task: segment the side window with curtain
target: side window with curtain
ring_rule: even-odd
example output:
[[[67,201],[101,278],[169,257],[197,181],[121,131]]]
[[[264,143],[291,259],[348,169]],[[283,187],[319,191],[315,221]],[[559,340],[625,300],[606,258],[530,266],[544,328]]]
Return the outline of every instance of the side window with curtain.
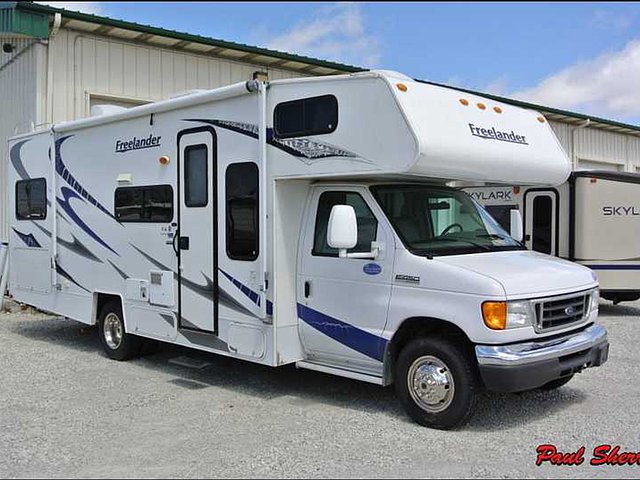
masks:
[[[15,202],[16,210],[15,214],[17,220],[41,220],[46,218],[47,211],[46,190],[46,181],[43,177],[37,179],[21,180],[16,182],[15,189]]]
[[[259,256],[258,175],[258,166],[252,162],[230,164],[227,168],[225,178],[226,206],[226,238],[227,254],[229,258],[236,260],[253,261]]]
[[[371,249],[371,242],[375,241],[377,237],[377,228],[378,224],[377,220],[360,194],[353,192],[349,192],[332,191],[322,193],[319,200],[315,226],[314,245],[312,253],[315,256],[338,256],[338,250],[329,246],[327,242],[327,233],[329,217],[333,206],[338,205],[349,205],[354,208],[356,215],[358,230],[358,241],[355,247],[348,251],[353,253],[362,252],[369,252]]]

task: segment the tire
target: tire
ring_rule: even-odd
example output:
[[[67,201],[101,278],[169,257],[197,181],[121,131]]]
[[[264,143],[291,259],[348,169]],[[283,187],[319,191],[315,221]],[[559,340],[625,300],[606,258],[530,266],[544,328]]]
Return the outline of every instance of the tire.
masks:
[[[473,413],[481,386],[476,366],[462,347],[450,340],[436,337],[416,339],[405,346],[400,353],[396,363],[395,380],[396,393],[409,416],[420,425],[438,429],[452,429],[465,423]],[[429,388],[426,382],[430,380],[439,383],[435,388]],[[420,396],[433,395],[430,399],[420,400]],[[421,384],[419,376],[423,374]]]
[[[100,313],[99,319],[98,332],[103,349],[109,358],[120,361],[131,359],[139,354],[142,342],[140,338],[131,334],[126,333],[124,323],[121,306],[119,302],[112,301],[105,304]]]
[[[549,391],[557,389],[567,384],[574,376],[573,374],[553,380],[539,387],[539,389],[545,391]]]

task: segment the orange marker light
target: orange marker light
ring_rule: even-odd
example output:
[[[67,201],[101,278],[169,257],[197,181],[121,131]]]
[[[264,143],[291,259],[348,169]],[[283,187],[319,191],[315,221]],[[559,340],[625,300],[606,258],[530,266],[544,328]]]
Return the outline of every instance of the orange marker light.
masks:
[[[396,86],[398,89],[399,90],[403,92],[406,92],[408,89],[406,85],[402,83],[397,83]]]
[[[540,123],[544,123],[545,122],[545,118],[542,116],[538,116],[537,119]]]
[[[469,105],[469,101],[463,98],[461,99],[459,99],[459,101],[462,105],[467,106]]]
[[[169,164],[170,160],[168,156],[161,156],[159,159],[159,163],[164,166],[168,164]]]
[[[492,109],[498,114],[502,113],[503,110],[500,107],[496,106]]]
[[[477,103],[477,107],[482,110],[485,110],[486,109],[486,105],[482,103]]]
[[[520,186],[513,186],[512,191],[513,189],[513,193],[517,195],[518,193],[519,195],[520,190]]]
[[[507,312],[507,306],[506,302],[492,301],[487,301],[482,304],[482,313],[484,322],[490,329],[497,330],[504,330],[506,326]]]
[[[592,183],[597,183],[597,178],[593,177],[590,179],[591,184]]]

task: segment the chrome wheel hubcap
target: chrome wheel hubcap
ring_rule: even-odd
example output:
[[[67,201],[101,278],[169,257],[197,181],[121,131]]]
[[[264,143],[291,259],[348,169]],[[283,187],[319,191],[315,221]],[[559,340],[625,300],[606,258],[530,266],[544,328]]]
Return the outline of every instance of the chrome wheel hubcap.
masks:
[[[441,360],[433,356],[422,356],[414,361],[409,370],[407,379],[409,392],[411,396],[418,406],[429,413],[438,413],[447,409],[453,400],[455,388],[453,377],[447,365]]]
[[[123,333],[123,329],[121,321],[119,317],[114,313],[109,313],[106,317],[104,323],[103,332],[105,340],[109,348],[116,350],[120,345],[122,341]]]

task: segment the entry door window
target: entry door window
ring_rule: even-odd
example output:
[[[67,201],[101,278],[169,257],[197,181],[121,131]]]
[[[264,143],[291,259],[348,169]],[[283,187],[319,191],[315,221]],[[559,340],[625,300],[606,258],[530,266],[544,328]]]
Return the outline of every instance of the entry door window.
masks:
[[[552,254],[553,214],[553,202],[551,197],[546,195],[541,195],[534,198],[532,208],[533,221],[532,236],[532,249],[541,253]]]
[[[190,146],[185,149],[185,161],[184,165],[185,171],[185,205],[189,207],[205,207],[208,203],[208,171],[207,160],[208,154],[206,145],[202,144]]]

